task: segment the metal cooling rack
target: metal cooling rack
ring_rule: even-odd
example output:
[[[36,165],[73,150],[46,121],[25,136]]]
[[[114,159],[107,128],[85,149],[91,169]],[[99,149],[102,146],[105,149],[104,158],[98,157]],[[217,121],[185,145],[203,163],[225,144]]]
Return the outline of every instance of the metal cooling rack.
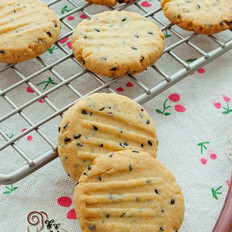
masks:
[[[70,9],[63,12],[63,14],[58,14],[63,26],[65,30],[55,45],[62,55],[53,60],[47,61],[46,56],[41,56],[33,59],[39,68],[32,73],[25,74],[22,70],[24,66],[28,68],[28,61],[21,64],[0,65],[0,102],[9,105],[7,113],[0,113],[0,158],[7,154],[12,154],[11,163],[21,164],[12,170],[7,172],[0,169],[0,184],[11,184],[20,180],[56,158],[57,158],[57,149],[56,138],[57,128],[63,112],[65,111],[76,101],[85,95],[100,91],[117,92],[115,88],[115,84],[119,79],[105,78],[94,74],[85,69],[77,62],[72,53],[62,46],[60,42],[65,38],[71,35],[75,26],[70,23],[66,18],[83,14],[89,17],[96,11],[103,9],[98,6],[94,6],[88,3],[75,0],[61,0],[45,1],[51,9],[56,9],[60,4],[68,5]],[[135,84],[139,89],[138,94],[133,96],[129,96],[139,103],[143,104],[213,60],[228,51],[232,48],[232,31],[230,30],[214,35],[198,35],[184,31],[169,22],[163,15],[159,2],[150,10],[141,6],[142,1],[136,1],[130,4],[117,5],[116,7],[104,7],[103,10],[122,10],[137,11],[155,22],[162,30],[166,36],[166,47],[163,55],[157,63],[150,67],[148,71],[144,71],[145,74],[129,75],[120,79],[122,81],[125,79]],[[24,121],[27,125],[27,130],[12,136],[8,136],[5,125],[10,119],[14,120],[14,117],[18,117]],[[59,83],[44,91],[40,87],[35,84],[34,80],[42,75],[48,72],[54,76]],[[20,142],[33,133],[41,139],[45,145],[46,149],[41,149],[40,145],[35,143],[32,151],[26,151]],[[36,96],[18,104],[13,100],[16,91],[26,86],[29,87]],[[55,68],[64,69],[68,60],[77,66],[79,71],[65,79]],[[33,120],[27,113],[31,107],[35,105],[41,98],[48,107],[47,114],[40,120],[40,111],[33,107]],[[96,84],[87,88],[83,93],[82,89],[85,84],[72,84],[76,81],[87,75]],[[13,74],[12,75],[17,77],[17,81],[11,83],[11,77],[7,77],[11,85],[5,87],[1,85],[2,79],[7,71]],[[63,92],[64,88],[75,96],[69,101],[64,97]],[[60,99],[65,99],[65,105],[56,106]],[[44,128],[49,124],[49,130],[54,132],[52,137]],[[149,81],[143,79],[143,75],[148,76]],[[191,62],[186,58],[190,58],[195,55]],[[172,64],[176,63],[173,65],[179,69],[172,69]],[[56,97],[51,98],[52,93]],[[16,98],[20,98],[20,93]],[[207,45],[206,48],[201,45]]]

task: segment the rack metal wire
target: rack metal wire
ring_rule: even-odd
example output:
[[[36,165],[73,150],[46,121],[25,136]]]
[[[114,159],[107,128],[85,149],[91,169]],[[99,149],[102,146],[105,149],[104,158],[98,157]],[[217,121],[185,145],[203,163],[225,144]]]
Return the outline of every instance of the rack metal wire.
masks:
[[[119,79],[107,78],[94,74],[82,67],[74,57],[70,49],[64,43],[71,34],[78,22],[70,19],[77,18],[81,21],[80,16],[91,17],[92,14],[105,10],[123,10],[136,11],[155,22],[159,26],[166,36],[166,47],[162,57],[144,73],[135,75],[130,74],[120,79],[120,81],[128,80],[136,85],[139,90],[129,96],[139,103],[143,104],[191,74],[195,71],[228,51],[232,48],[232,31],[228,30],[214,35],[206,36],[184,31],[172,24],[164,16],[158,0],[151,8],[143,7],[142,0],[127,4],[119,4],[115,7],[104,7],[94,6],[82,0],[78,1],[74,0],[44,0],[58,15],[61,21],[63,29],[59,39],[51,49],[50,53],[57,52],[53,59],[48,52],[30,61],[9,65],[0,64],[0,103],[1,107],[0,116],[0,159],[8,156],[10,167],[0,167],[0,184],[11,184],[18,181],[57,158],[56,132],[63,113],[72,105],[82,97],[89,94],[102,91],[109,92],[117,92],[115,85]],[[41,88],[41,83],[37,83],[47,74],[57,81],[46,89]],[[30,146],[24,142],[31,139],[30,134],[37,138],[37,142]],[[21,93],[26,89],[30,93],[26,96]],[[41,108],[37,105],[42,102],[47,106]],[[56,9],[62,9],[60,14]],[[190,63],[188,59],[194,56]]]

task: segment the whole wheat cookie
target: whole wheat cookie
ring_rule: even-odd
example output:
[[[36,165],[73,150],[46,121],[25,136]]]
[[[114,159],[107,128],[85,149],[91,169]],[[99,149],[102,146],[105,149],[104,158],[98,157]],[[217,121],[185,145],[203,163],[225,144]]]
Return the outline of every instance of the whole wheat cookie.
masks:
[[[162,231],[171,232],[177,232],[183,222],[185,207],[183,194],[181,189],[172,173],[159,162],[158,159],[154,158],[145,152],[126,150],[112,153],[96,158],[91,166],[88,166],[81,176],[79,182],[74,191],[74,205],[82,232],[89,232],[93,231],[106,232],[112,231],[123,232],[158,232]]]
[[[161,7],[163,10],[166,17],[173,23],[185,30],[193,31],[198,34],[212,34],[217,33],[232,27],[232,0],[161,0]]]
[[[96,74],[111,77],[121,77],[129,73],[134,74],[138,73],[144,70],[149,66],[155,63],[159,59],[163,52],[165,46],[164,35],[157,25],[155,25],[152,21],[137,13],[122,11],[105,11],[105,12],[97,14],[88,19],[83,20],[76,28],[73,33],[71,39],[73,53],[77,60],[86,68]]]
[[[158,144],[156,128],[151,118],[145,110],[137,103],[127,97],[112,93],[97,93],[84,97],[67,110],[64,115],[59,128],[58,139],[58,151],[61,162],[65,170],[75,183],[79,178],[83,171],[87,166],[92,164],[93,160],[97,157],[113,151],[128,149],[134,149],[149,152],[151,156],[156,157]]]
[[[6,1],[0,1],[0,62],[7,63],[17,63],[26,60],[31,59],[43,53],[52,46],[57,39],[60,33],[60,22],[58,18],[54,12],[48,8],[45,4],[35,0],[8,0]]]

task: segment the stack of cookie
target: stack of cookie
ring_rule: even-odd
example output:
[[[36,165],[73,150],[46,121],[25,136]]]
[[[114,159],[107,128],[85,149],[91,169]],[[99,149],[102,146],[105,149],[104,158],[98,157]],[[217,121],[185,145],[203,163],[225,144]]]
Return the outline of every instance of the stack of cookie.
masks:
[[[82,231],[96,231],[103,232],[116,231],[121,232],[128,231],[139,232],[143,231],[150,232],[158,231],[175,232],[179,229],[182,223],[184,215],[184,198],[180,187],[177,183],[173,174],[158,161],[157,156],[158,142],[156,128],[151,118],[145,110],[136,102],[124,96],[112,93],[96,93],[89,96],[84,97],[71,107],[65,114],[59,127],[58,140],[58,151],[63,167],[72,180],[77,184],[74,191],[74,198],[75,208],[79,222]]]

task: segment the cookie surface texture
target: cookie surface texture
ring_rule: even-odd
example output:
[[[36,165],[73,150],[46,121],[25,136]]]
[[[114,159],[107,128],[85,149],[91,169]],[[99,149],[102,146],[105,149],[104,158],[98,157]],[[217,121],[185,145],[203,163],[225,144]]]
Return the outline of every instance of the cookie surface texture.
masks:
[[[83,20],[76,28],[73,33],[71,39],[73,53],[77,60],[86,68],[96,74],[109,77],[121,77],[129,73],[134,74],[138,73],[144,70],[149,66],[155,63],[162,54],[165,46],[164,35],[162,32],[152,21],[137,13],[122,11],[107,11],[95,15],[88,19]]]
[[[185,208],[183,194],[181,188],[176,182],[176,180],[172,173],[166,168],[155,158],[144,152],[125,150],[101,156],[94,160],[93,165],[87,168],[80,178],[79,184],[75,187],[74,194],[74,205],[82,232],[89,232],[93,231],[106,232],[112,231],[123,232],[158,232],[162,231],[171,232],[177,232],[183,222]]]
[[[232,0],[161,0],[161,7],[163,10],[166,17],[173,23],[185,30],[192,31],[198,34],[212,34],[217,33],[223,31],[232,27]]]
[[[30,59],[40,55],[50,48],[57,39],[60,33],[60,22],[58,18],[55,13],[51,10],[43,3],[39,2],[35,0],[26,0],[22,1],[18,0],[9,0],[5,1],[0,1],[0,62],[7,63],[16,63]]]
[[[106,154],[110,152],[128,149],[134,149],[149,152],[151,156],[156,157],[158,144],[157,137],[156,128],[152,120],[146,111],[136,102],[124,96],[112,93],[98,93],[84,97],[71,107],[68,110],[64,115],[60,125],[60,130],[58,134],[58,151],[61,162],[65,170],[74,182],[78,181],[79,177],[87,166],[92,164],[93,160],[97,157]]]

